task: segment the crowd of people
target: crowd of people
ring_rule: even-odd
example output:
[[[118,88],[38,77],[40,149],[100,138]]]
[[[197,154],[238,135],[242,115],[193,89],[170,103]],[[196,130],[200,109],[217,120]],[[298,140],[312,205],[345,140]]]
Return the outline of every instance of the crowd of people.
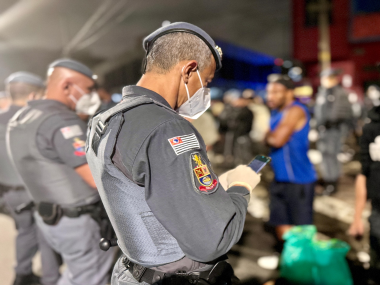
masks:
[[[48,66],[46,81],[29,72],[15,72],[6,79],[6,90],[0,96],[0,153],[0,198],[17,226],[15,279],[13,285],[62,285],[87,284],[91,285],[168,284],[239,284],[225,256],[242,235],[251,191],[260,183],[260,176],[247,165],[256,154],[270,155],[274,177],[269,190],[270,224],[275,227],[278,240],[294,226],[313,224],[313,204],[316,182],[323,186],[323,195],[331,195],[336,192],[341,170],[338,156],[355,120],[347,92],[340,86],[337,71],[332,69],[321,72],[321,84],[313,109],[297,101],[294,94],[295,84],[289,77],[282,75],[272,76],[267,85],[265,99],[251,90],[228,90],[221,100],[212,100],[208,85],[222,65],[222,51],[205,31],[189,23],[173,23],[155,31],[144,39],[143,45],[146,53],[143,76],[136,85],[123,87],[123,101],[116,105],[106,88],[97,87],[93,71],[82,63],[69,59],[58,59]],[[377,226],[380,222],[380,200],[376,190],[380,157],[379,107],[374,107],[367,115],[372,121],[364,127],[360,146],[361,150],[362,173],[358,175],[356,184],[357,200],[355,220],[350,229],[350,235],[363,235],[364,228],[361,216],[367,197],[372,200],[371,231],[371,246],[374,276],[379,275],[380,235]],[[313,117],[319,136],[317,147],[321,154],[320,179],[308,156],[310,125]],[[38,249],[41,253],[42,273],[41,279],[32,272],[32,260]],[[211,166],[209,156],[228,171],[218,177]],[[67,266],[62,276],[59,269],[63,263]]]

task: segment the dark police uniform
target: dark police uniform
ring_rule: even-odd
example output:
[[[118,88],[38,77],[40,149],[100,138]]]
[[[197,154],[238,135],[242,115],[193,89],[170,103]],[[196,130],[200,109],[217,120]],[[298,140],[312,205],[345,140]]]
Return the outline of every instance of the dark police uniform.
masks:
[[[8,126],[8,148],[17,169],[33,199],[37,206],[38,211],[35,215],[36,222],[50,246],[62,255],[67,268],[58,284],[105,284],[108,278],[107,273],[111,265],[113,257],[111,251],[106,253],[101,251],[98,246],[98,242],[101,237],[99,225],[91,216],[99,199],[97,191],[91,187],[75,172],[75,168],[87,163],[85,155],[86,125],[76,114],[65,105],[55,100],[36,100],[30,102],[13,117]]]
[[[27,276],[32,274],[32,260],[38,249],[37,234],[36,226],[34,222],[32,210],[26,210],[19,214],[16,213],[16,208],[22,204],[27,204],[31,202],[31,199],[25,190],[17,173],[14,169],[7,154],[5,140],[7,123],[12,117],[21,107],[11,105],[8,110],[0,114],[0,187],[1,194],[0,199],[6,204],[6,210],[10,213],[16,224],[17,231],[16,244],[16,265],[15,269],[16,275],[23,276]]]
[[[371,202],[372,207],[371,214],[369,218],[370,226],[370,241],[371,263],[371,267],[373,271],[373,278],[378,282],[380,282],[380,190],[379,192],[380,178],[379,174],[380,172],[380,107],[378,106],[370,110],[367,117],[372,121],[363,127],[363,133],[361,139],[360,139],[362,174],[366,176],[367,197]]]
[[[59,277],[59,265],[54,252],[48,245],[38,230],[33,217],[33,209],[27,207],[21,213],[16,210],[31,203],[32,199],[25,189],[22,181],[12,164],[6,149],[6,134],[7,124],[11,119],[22,107],[12,104],[7,111],[0,113],[0,190],[3,194],[0,199],[4,201],[7,209],[15,221],[17,230],[16,245],[16,259],[17,263],[15,269],[16,275],[15,284],[35,284],[32,282],[38,282],[32,273],[32,260],[38,249],[41,251],[41,261],[43,268],[43,273],[42,284],[53,284],[57,282]],[[6,79],[5,84],[15,83],[20,82],[43,88],[44,86],[42,79],[35,75],[25,72],[17,72],[12,74]]]
[[[112,284],[152,284],[161,280],[176,278],[195,279],[195,283],[205,279],[212,284],[230,284],[233,273],[228,263],[222,261],[213,269],[217,263],[240,238],[243,230],[249,198],[249,192],[245,187],[235,186],[224,191],[212,169],[206,153],[206,147],[200,135],[193,126],[174,111],[162,96],[150,90],[136,86],[128,86],[123,89],[123,101],[116,106],[94,117],[90,123],[90,132],[86,146],[87,158],[101,197],[118,238],[118,244],[125,256],[121,257],[115,266],[112,278]],[[180,24],[180,31],[198,28],[186,23],[177,23],[165,27],[164,33]]]
[[[341,150],[342,145],[348,133],[349,126],[353,117],[351,105],[348,99],[348,95],[342,86],[338,85],[328,89],[321,87],[320,88],[317,96],[315,108],[315,116],[319,132],[319,139],[317,143],[318,150],[322,153],[323,158],[321,171],[324,181],[336,188],[335,184],[338,180],[340,176],[340,172],[341,168],[337,156]],[[328,70],[320,75],[326,76],[333,75],[337,75],[335,70]]]

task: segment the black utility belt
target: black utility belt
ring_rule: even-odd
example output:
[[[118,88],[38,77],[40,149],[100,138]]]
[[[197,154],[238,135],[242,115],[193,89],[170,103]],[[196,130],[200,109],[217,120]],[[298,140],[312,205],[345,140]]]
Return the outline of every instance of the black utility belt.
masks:
[[[149,284],[153,284],[167,278],[177,279],[179,283],[181,279],[187,281],[192,284],[203,284],[218,285],[222,284],[229,285],[231,284],[231,280],[233,276],[233,270],[231,266],[228,262],[224,261],[220,261],[214,265],[211,269],[207,271],[191,272],[187,272],[183,271],[172,274],[166,273],[159,271],[154,270],[134,263],[127,258],[125,256],[122,262],[126,268],[138,282],[145,282]]]
[[[97,204],[86,205],[78,207],[64,208],[57,204],[45,202],[38,203],[36,208],[39,214],[42,218],[45,223],[49,225],[56,225],[61,220],[62,216],[66,216],[70,218],[76,218],[84,214],[90,214],[94,212],[98,206]]]

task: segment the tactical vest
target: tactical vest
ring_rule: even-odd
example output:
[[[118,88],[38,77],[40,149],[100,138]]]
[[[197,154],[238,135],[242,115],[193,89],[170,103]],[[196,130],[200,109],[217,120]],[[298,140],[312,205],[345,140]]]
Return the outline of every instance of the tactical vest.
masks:
[[[145,104],[155,104],[167,109],[169,113],[175,111],[145,96],[131,97],[125,96],[122,102],[116,106],[94,117],[90,123],[90,127],[86,145],[87,159],[103,203],[118,238],[118,245],[126,256],[133,262],[147,267],[158,266],[176,261],[185,256],[174,237],[170,234],[156,218],[149,207],[145,199],[145,188],[138,185],[126,177],[112,162],[112,155],[120,129],[124,123],[123,113],[135,107]]]
[[[6,132],[7,126],[2,124],[0,124],[0,184],[8,186],[16,187],[17,186],[22,186],[23,184],[8,155],[6,145]]]
[[[65,207],[72,206],[81,206],[90,204],[99,200],[99,196],[96,190],[92,188],[76,173],[74,169],[62,163],[58,163],[52,160],[45,158],[40,152],[36,144],[37,132],[41,124],[52,116],[65,112],[64,110],[53,107],[42,110],[29,107],[25,107],[18,112],[11,120],[8,125],[7,146],[12,156],[13,162],[27,189],[35,202],[48,202],[58,204]]]

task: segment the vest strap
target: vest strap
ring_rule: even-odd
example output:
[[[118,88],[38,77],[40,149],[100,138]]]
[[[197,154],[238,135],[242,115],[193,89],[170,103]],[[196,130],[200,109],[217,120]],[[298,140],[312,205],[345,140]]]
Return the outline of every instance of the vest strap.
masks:
[[[125,96],[122,102],[95,117],[97,121],[95,128],[94,135],[92,141],[92,148],[97,156],[98,151],[98,147],[102,136],[103,136],[107,129],[109,120],[114,116],[119,113],[129,110],[137,106],[145,104],[155,104],[160,106],[172,112],[176,112],[174,110],[144,95],[133,97]]]

